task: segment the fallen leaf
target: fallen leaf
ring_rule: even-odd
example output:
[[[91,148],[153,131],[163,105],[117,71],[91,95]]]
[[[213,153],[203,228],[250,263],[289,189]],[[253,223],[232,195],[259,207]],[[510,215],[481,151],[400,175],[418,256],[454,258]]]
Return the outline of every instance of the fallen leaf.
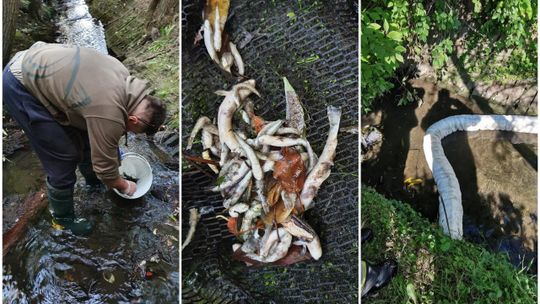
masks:
[[[282,200],[280,199],[270,210],[267,214],[265,214],[263,218],[263,222],[267,224],[271,224],[275,222],[279,224],[286,221],[289,217],[293,209],[288,210],[285,206]]]
[[[102,273],[104,280],[111,284],[113,284],[115,281],[115,279],[114,275],[110,272],[106,271]]]
[[[277,203],[281,196],[281,186],[279,183],[275,183],[270,189],[267,194],[267,201],[269,206],[271,207],[275,205]]]
[[[415,286],[413,284],[409,283],[406,287],[407,294],[410,300],[412,300],[414,303],[415,304],[419,303],[418,302],[415,290]]]
[[[303,261],[312,259],[312,257],[309,252],[309,251],[306,250],[304,251],[302,246],[294,245],[293,243],[289,249],[289,250],[286,256],[272,263],[274,265],[285,266],[297,263]]]
[[[227,227],[229,232],[234,235],[237,236],[239,235],[238,226],[238,218],[232,217],[230,217],[227,221]]]
[[[275,205],[274,210],[275,221],[279,224],[286,221],[289,217],[293,209],[289,209],[285,208],[285,203],[281,200]]]
[[[275,162],[273,176],[280,184],[285,191],[293,193],[298,193],[302,190],[306,177],[306,170],[300,153],[296,149],[284,147],[281,151],[283,158]]]
[[[65,273],[64,275],[64,279],[65,279],[72,282],[75,280],[72,274],[68,273]]]
[[[300,134],[305,134],[305,130],[304,111],[301,103],[298,96],[286,77],[283,77],[284,84],[284,88],[286,100],[286,119],[290,127],[298,129],[302,133]]]
[[[264,119],[259,116],[252,114],[251,116],[250,114],[251,122],[251,123],[257,134],[261,131],[265,124],[265,123]]]

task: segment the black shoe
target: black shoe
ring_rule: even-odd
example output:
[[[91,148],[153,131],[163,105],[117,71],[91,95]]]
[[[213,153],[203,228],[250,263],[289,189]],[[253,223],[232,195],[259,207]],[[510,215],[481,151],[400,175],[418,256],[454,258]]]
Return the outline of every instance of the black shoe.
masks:
[[[373,266],[367,264],[366,277],[365,282],[362,288],[362,292],[361,297],[364,298],[368,296],[377,290],[383,287],[389,283],[391,279],[397,272],[398,267],[397,262],[391,259],[389,259],[384,261],[380,264]]]
[[[368,228],[362,228],[361,231],[361,244],[363,244],[367,242],[372,240],[374,235],[372,230]]]

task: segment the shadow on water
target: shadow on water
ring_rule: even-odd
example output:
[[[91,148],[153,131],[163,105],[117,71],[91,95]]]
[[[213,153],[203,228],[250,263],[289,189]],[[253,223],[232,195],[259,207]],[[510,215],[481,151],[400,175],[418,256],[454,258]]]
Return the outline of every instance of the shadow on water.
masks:
[[[76,210],[79,215],[89,218],[94,224],[94,229],[90,236],[84,237],[75,236],[69,232],[56,230],[51,227],[51,216],[45,210],[34,223],[29,224],[28,231],[15,247],[4,257],[4,286],[4,303],[78,303],[82,302],[99,303],[107,302],[122,303],[175,303],[179,297],[178,248],[178,232],[173,226],[177,224],[170,219],[176,207],[178,192],[172,192],[160,199],[150,193],[137,200],[122,199],[109,190],[84,187],[84,180],[79,176],[75,192]],[[178,182],[177,172],[170,171],[158,162],[145,141],[136,139],[130,141],[130,150],[144,155],[152,165],[154,172],[153,192],[164,193],[169,188],[177,188]],[[38,167],[28,168],[20,165],[19,158],[14,158],[13,168],[37,177],[35,183],[41,186],[43,176],[35,173],[42,169]],[[22,162],[35,159],[35,155],[26,151],[25,156],[20,158]],[[8,193],[4,187],[4,204],[16,193]],[[9,167],[4,169],[5,176],[11,176]]]
[[[508,253],[512,263],[518,265],[523,261],[527,264],[532,262],[533,266],[530,271],[535,272],[537,246],[536,221],[536,186],[537,170],[537,141],[536,136],[506,132],[490,131],[480,132],[456,132],[446,137],[442,142],[446,155],[456,174],[461,188],[464,211],[464,236],[467,240],[486,245],[493,250]],[[436,222],[438,214],[438,196],[431,172],[428,167],[423,154],[423,137],[428,127],[446,117],[461,114],[485,114],[487,100],[468,99],[451,93],[447,90],[438,88],[435,84],[418,79],[414,79],[410,82],[422,99],[421,105],[415,104],[400,107],[395,105],[395,92],[390,93],[377,109],[382,113],[379,127],[384,137],[382,146],[376,158],[365,161],[362,165],[362,182],[375,188],[386,196],[409,203],[424,216]],[[409,187],[404,186],[404,178],[421,178],[423,183]]]
[[[434,181],[423,154],[423,137],[427,128],[435,122],[446,117],[459,114],[468,114],[473,113],[462,100],[450,98],[448,90],[439,90],[433,85],[429,83],[422,83],[412,80],[412,85],[418,96],[422,98],[421,106],[416,102],[403,106],[396,106],[395,93],[388,94],[386,99],[379,103],[377,110],[383,112],[380,124],[384,140],[378,157],[367,161],[362,164],[362,181],[390,197],[410,203],[425,216],[433,220],[436,218],[438,210],[437,196]],[[409,177],[422,179],[422,184],[407,188],[403,181]],[[474,164],[467,168],[474,168]]]

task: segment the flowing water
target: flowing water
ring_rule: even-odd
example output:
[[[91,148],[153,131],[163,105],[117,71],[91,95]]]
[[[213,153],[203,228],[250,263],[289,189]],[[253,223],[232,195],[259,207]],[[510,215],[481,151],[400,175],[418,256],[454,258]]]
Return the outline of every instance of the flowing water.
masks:
[[[124,200],[110,191],[86,188],[80,175],[76,186],[75,197],[77,213],[91,220],[95,226],[92,234],[86,237],[75,236],[69,232],[56,230],[50,226],[51,216],[44,211],[35,222],[30,224],[27,233],[4,258],[4,303],[83,303],[100,303],[104,302],[125,303],[175,303],[179,294],[179,268],[178,233],[174,213],[178,203],[178,173],[165,168],[151,151],[151,146],[141,139],[130,138],[130,149],[123,147],[124,151],[132,151],[141,154],[151,162],[154,175],[153,189],[140,200]],[[42,186],[43,173],[34,154],[28,151],[20,151],[4,169],[4,195],[4,205],[25,190],[32,191]],[[13,178],[24,176],[21,184],[34,185],[26,188],[16,187]],[[4,218],[10,215],[4,212]]]
[[[64,0],[59,3],[57,10],[59,13],[57,25],[59,29],[60,35],[57,39],[58,42],[92,48],[104,54],[108,54],[105,37],[104,29],[101,21],[93,18],[89,11],[89,9],[84,0]]]

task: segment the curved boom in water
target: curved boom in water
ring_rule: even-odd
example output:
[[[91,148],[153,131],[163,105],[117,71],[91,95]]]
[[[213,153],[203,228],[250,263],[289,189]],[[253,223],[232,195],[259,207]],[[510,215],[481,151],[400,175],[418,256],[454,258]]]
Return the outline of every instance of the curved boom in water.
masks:
[[[439,192],[439,223],[445,233],[449,235],[454,239],[461,239],[463,234],[462,220],[463,216],[463,211],[460,187],[454,171],[445,155],[441,142],[443,138],[456,131],[472,131],[493,130],[508,131],[524,133],[538,133],[538,117],[530,116],[498,115],[456,115],[441,120],[430,126],[426,132],[423,143],[424,154],[429,167],[433,173],[434,178]]]

